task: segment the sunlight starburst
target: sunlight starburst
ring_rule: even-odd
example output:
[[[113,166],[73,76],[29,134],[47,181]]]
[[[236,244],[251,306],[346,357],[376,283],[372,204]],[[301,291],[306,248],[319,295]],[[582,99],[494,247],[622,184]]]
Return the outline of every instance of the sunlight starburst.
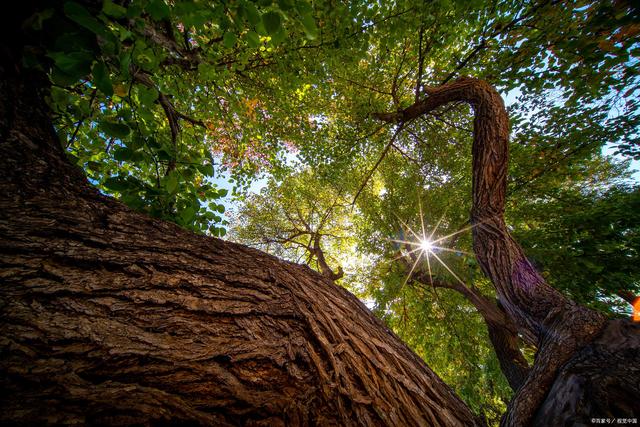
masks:
[[[423,252],[428,253],[430,252],[435,248],[430,240],[421,240],[420,243],[420,248]]]
[[[418,232],[414,231],[409,225],[396,215],[397,218],[405,229],[414,239],[407,240],[401,239],[387,239],[395,243],[403,245],[404,249],[398,256],[388,262],[392,262],[401,258],[407,257],[411,259],[412,263],[411,267],[403,283],[402,288],[408,282],[416,268],[422,259],[426,261],[429,280],[433,287],[433,270],[431,264],[432,257],[440,264],[461,284],[465,285],[462,279],[456,274],[452,270],[436,252],[451,252],[459,255],[463,254],[473,256],[472,253],[450,248],[444,246],[444,242],[450,238],[465,231],[469,230],[475,226],[469,226],[450,234],[440,237],[434,237],[436,234],[446,214],[446,211],[429,233],[425,225],[424,216],[420,199],[419,201],[419,209],[421,230]]]

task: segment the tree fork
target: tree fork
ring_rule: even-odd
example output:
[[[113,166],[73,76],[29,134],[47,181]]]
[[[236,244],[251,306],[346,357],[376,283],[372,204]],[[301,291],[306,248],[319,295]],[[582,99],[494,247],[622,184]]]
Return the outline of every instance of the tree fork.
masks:
[[[413,271],[411,279],[421,284],[425,289],[431,287],[435,293],[436,288],[450,289],[459,293],[473,306],[482,317],[487,328],[488,334],[499,363],[502,372],[514,392],[524,383],[531,368],[520,350],[520,339],[517,326],[495,299],[483,295],[478,289],[469,287],[459,282],[447,282],[433,278],[432,275],[423,270]],[[418,261],[417,256],[409,251],[412,264],[405,260],[403,263],[406,270],[410,270],[412,265]],[[529,345],[536,346],[535,339],[525,332],[522,337]]]

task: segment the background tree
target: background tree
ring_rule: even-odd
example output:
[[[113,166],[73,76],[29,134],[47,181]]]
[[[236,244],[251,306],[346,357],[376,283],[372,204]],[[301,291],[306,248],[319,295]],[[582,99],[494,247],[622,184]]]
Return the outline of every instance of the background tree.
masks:
[[[312,267],[331,280],[338,280],[345,274],[336,256],[350,251],[349,247],[353,245],[353,229],[348,212],[347,201],[335,190],[319,181],[319,177],[307,169],[286,178],[283,182],[269,181],[266,187],[258,194],[249,195],[244,201],[237,214],[237,219],[232,230],[231,239],[257,247],[278,256],[298,263],[303,262]]]

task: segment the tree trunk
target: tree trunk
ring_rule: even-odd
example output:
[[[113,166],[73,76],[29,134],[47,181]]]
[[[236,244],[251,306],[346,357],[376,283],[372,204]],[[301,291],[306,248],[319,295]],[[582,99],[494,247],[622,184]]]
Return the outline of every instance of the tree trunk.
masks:
[[[601,314],[573,302],[548,285],[528,260],[520,247],[509,234],[504,219],[508,154],[509,123],[504,104],[498,92],[486,82],[471,78],[460,78],[455,81],[436,88],[427,88],[425,98],[399,112],[375,114],[378,119],[403,124],[450,102],[461,101],[470,104],[474,110],[474,138],[472,150],[473,200],[471,216],[474,252],[484,273],[493,282],[501,305],[518,326],[536,336],[538,350],[534,365],[523,385],[519,388],[502,421],[503,425],[564,425],[561,420],[570,419],[572,423],[590,423],[592,418],[601,418],[609,415],[622,416],[640,416],[640,325],[625,321],[609,321]],[[612,365],[610,373],[606,371],[608,363]]]
[[[0,263],[2,267],[0,345],[1,424],[28,425],[55,424],[164,425],[379,425],[400,426],[419,425],[466,426],[479,424],[467,407],[433,372],[351,294],[306,267],[288,263],[247,247],[193,234],[174,225],[141,215],[89,187],[81,171],[67,162],[49,120],[44,98],[47,84],[42,76],[21,71],[15,49],[3,47],[0,74],[0,162],[4,176],[0,184]]]

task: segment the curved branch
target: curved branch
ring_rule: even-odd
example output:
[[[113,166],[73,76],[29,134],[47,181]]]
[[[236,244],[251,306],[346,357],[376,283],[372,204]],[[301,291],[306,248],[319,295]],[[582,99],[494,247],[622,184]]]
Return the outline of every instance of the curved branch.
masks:
[[[472,203],[471,221],[473,228],[473,249],[483,271],[495,286],[499,301],[509,315],[519,326],[532,331],[537,336],[539,352],[531,374],[515,396],[503,421],[507,425],[527,425],[544,399],[555,378],[557,371],[576,351],[593,340],[602,329],[606,320],[604,316],[569,300],[546,283],[508,232],[504,218],[505,199],[507,182],[509,121],[503,101],[497,91],[487,82],[472,78],[464,77],[436,88],[425,88],[426,97],[403,110],[395,112],[373,114],[377,118],[387,122],[406,123],[432,111],[438,107],[452,102],[461,101],[470,104],[474,111],[474,137],[472,151]]]
[[[313,238],[313,247],[309,249],[315,256],[322,275],[328,278],[333,281],[337,280],[343,277],[344,272],[341,266],[338,267],[338,271],[334,272],[329,266],[326,261],[323,251],[320,246],[320,241],[321,235],[317,231]]]

